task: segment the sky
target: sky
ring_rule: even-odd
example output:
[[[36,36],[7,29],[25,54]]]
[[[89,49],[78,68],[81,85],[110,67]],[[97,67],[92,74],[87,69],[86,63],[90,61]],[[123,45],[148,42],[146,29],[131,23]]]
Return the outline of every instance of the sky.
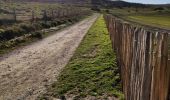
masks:
[[[138,3],[151,4],[164,4],[169,3],[170,5],[170,0],[123,0],[125,1]]]

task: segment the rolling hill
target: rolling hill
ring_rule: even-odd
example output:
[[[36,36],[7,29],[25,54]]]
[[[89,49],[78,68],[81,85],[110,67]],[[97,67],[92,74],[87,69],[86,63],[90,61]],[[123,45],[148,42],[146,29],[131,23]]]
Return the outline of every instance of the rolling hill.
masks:
[[[92,5],[90,4],[95,5],[109,7],[124,7],[135,6],[133,7],[138,6],[142,7],[144,6],[143,4],[131,3],[120,0],[1,0],[3,1],[10,2],[8,1],[19,2],[43,2],[54,3],[52,2],[62,3],[77,4],[88,4]]]
[[[128,2],[121,0],[0,0],[3,1],[10,2],[8,1],[18,2],[42,2],[55,3],[53,2],[62,3],[77,4],[83,4],[81,5],[85,4],[94,5],[105,7],[109,7],[107,8],[112,7],[142,7],[142,8],[150,6],[156,6],[154,5],[149,5],[151,4],[147,5],[146,4],[134,3]],[[158,5],[161,6],[165,6],[169,7],[168,3],[167,5]]]

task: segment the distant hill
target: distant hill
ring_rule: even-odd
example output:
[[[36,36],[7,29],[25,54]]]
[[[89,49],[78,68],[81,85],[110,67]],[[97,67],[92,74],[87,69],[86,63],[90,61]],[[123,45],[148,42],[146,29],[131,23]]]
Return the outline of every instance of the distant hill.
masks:
[[[95,5],[99,5],[107,7],[146,7],[146,5],[137,3],[131,3],[120,0],[92,0],[92,4]]]
[[[66,3],[90,3],[91,0],[2,0],[4,1],[8,1],[21,2],[46,2],[50,3],[53,2]]]
[[[7,1],[22,2],[46,2],[50,3],[53,2],[64,3],[79,4],[87,4],[98,5],[108,7],[122,7],[127,6],[125,7],[130,6],[143,6],[143,4],[131,3],[129,3],[124,1],[118,0],[4,0],[2,1]]]
[[[107,8],[112,7],[144,7],[151,6],[153,5],[148,5],[137,3],[132,3],[120,0],[0,0],[1,1],[5,1],[9,2],[7,1],[22,2],[46,2],[51,3],[55,2],[62,3],[77,4],[84,4],[95,5],[105,7],[109,7]],[[168,4],[166,5],[159,5],[162,6],[167,6],[169,7],[170,5]]]

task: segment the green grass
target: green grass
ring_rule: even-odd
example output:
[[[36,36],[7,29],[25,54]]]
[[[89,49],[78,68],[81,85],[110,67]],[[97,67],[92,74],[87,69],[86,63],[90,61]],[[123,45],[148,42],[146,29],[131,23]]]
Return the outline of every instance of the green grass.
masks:
[[[56,97],[60,97],[67,94],[68,95],[76,95],[75,99],[78,99],[83,98],[87,96],[96,96],[96,98],[112,96],[123,98],[123,96],[121,92],[120,77],[120,76],[118,72],[118,68],[116,65],[116,59],[115,54],[112,49],[111,42],[109,36],[103,17],[101,16],[91,28],[84,39],[80,45],[77,49],[74,55],[68,64],[61,73],[59,77],[57,82],[53,84],[49,90],[49,94],[48,95]]]
[[[164,10],[160,11],[154,10],[155,9],[151,7],[149,8],[124,8],[120,9],[116,8],[110,10],[110,13],[114,15],[124,19],[130,21],[144,25],[148,25],[154,27],[162,28],[166,29],[170,29],[170,9],[168,8],[167,8]]]
[[[132,21],[138,22],[139,23],[153,26],[163,28],[170,29],[170,15],[163,15],[165,16],[159,15],[131,15],[133,16],[128,16],[128,18]]]

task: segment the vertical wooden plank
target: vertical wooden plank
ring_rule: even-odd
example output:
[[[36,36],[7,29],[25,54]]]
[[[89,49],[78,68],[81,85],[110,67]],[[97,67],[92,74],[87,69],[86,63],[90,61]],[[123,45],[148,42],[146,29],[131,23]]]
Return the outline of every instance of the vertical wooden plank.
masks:
[[[125,95],[126,100],[166,100],[170,99],[170,45],[170,35],[168,38],[168,33],[163,32],[148,30],[144,27],[135,26],[131,24],[125,23],[121,20],[117,20],[117,18],[110,16],[106,16],[105,19],[107,23],[108,28],[113,47],[113,48],[117,54],[118,64],[121,70],[121,77],[123,89],[123,91]]]

